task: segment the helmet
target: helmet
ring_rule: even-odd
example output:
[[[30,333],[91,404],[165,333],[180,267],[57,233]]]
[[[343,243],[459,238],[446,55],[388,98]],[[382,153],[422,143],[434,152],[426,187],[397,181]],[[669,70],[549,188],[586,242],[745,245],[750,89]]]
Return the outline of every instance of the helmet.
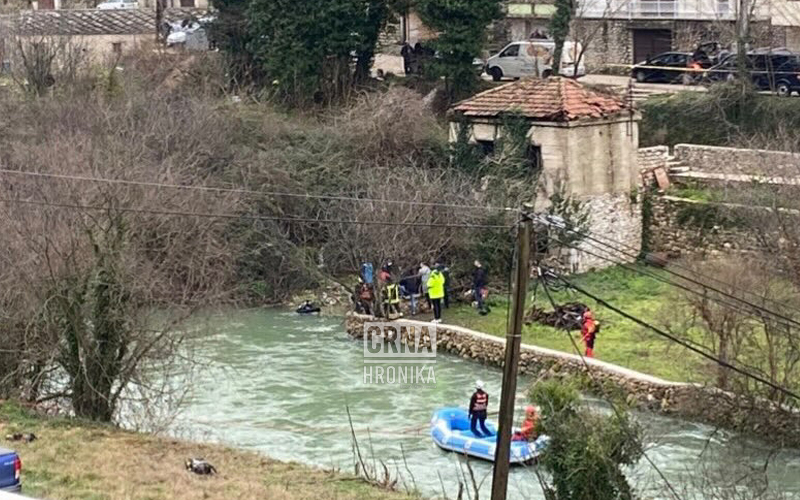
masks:
[[[484,388],[484,382],[481,380],[477,380],[475,384],[476,389],[481,390],[485,389]]]

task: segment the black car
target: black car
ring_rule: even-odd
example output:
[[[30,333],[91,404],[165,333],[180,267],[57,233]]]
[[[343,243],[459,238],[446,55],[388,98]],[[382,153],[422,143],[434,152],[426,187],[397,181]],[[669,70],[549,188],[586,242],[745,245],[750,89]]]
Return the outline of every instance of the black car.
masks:
[[[693,60],[692,53],[684,52],[667,52],[655,56],[633,67],[631,77],[641,83],[678,83],[689,84],[694,82],[700,73],[701,66]]]
[[[747,54],[746,64],[754,87],[761,91],[770,91],[780,96],[788,96],[795,92],[800,93],[800,55],[784,51],[776,53],[752,52]],[[731,80],[735,79],[738,69],[737,55],[733,54],[728,56],[719,64],[707,70],[704,78],[710,82]]]

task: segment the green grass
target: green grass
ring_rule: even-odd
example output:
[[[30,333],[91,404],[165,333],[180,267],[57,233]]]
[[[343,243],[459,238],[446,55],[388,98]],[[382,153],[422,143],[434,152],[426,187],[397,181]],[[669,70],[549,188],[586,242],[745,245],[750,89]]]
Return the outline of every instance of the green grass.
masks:
[[[290,500],[379,500],[408,499],[416,497],[373,487],[353,476],[336,472],[321,470],[294,463],[279,462],[254,453],[221,446],[190,442],[121,430],[111,426],[61,418],[55,419],[38,417],[14,403],[0,401],[0,437],[16,432],[33,432],[39,438],[30,444],[0,442],[0,445],[15,448],[23,460],[23,490],[27,495],[54,500],[199,500],[229,498],[252,500],[275,498]],[[212,477],[200,477],[185,471],[184,462],[188,457],[205,457],[218,469],[219,474]]]
[[[595,344],[595,358],[673,381],[704,382],[709,381],[706,363],[697,356],[659,336],[655,333],[602,307],[575,292],[562,292],[552,294],[556,303],[573,302],[583,302],[591,307],[602,327]],[[670,286],[653,279],[618,266],[600,271],[573,277],[575,283],[634,316],[659,326],[660,319],[667,315],[672,291]],[[508,304],[506,297],[490,297],[491,314],[484,316],[478,315],[475,309],[465,305],[452,308],[445,313],[445,322],[499,336],[505,335]],[[571,353],[576,353],[566,331],[534,323],[523,328],[523,342]],[[536,301],[537,306],[551,311],[549,302],[540,289]],[[581,348],[580,333],[576,331],[571,334]]]

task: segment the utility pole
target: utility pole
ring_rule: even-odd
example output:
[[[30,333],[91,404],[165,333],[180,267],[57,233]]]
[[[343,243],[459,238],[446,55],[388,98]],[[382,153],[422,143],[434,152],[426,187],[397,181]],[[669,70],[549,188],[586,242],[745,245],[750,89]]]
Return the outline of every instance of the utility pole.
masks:
[[[493,472],[491,500],[505,500],[507,493],[511,437],[512,431],[517,380],[517,369],[519,364],[521,336],[530,269],[530,243],[532,228],[530,213],[533,209],[532,204],[523,204],[522,211],[523,220],[518,230],[518,256],[514,272],[511,312],[512,317],[506,336],[505,355],[502,386],[500,401],[499,423]]]
[[[747,74],[748,70],[747,65],[747,44],[749,40],[751,5],[751,0],[739,0],[737,6],[736,33],[737,66],[739,78],[743,81],[747,78]]]

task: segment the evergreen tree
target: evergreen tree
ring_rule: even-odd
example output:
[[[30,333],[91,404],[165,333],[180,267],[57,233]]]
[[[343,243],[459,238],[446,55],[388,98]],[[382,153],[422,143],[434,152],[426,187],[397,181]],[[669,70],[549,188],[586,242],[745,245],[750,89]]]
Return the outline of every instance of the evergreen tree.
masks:
[[[478,76],[473,67],[473,60],[480,55],[487,38],[487,28],[491,22],[501,17],[500,0],[417,0],[416,8],[423,22],[431,29],[439,34],[434,43],[439,55],[433,67],[433,77],[445,77],[448,94],[451,100],[467,95],[476,88]]]
[[[556,11],[550,21],[549,26],[551,35],[555,43],[553,58],[552,71],[554,75],[560,74],[562,53],[565,42],[569,36],[570,26],[573,16],[575,8],[575,4],[574,0],[555,0]]]
[[[250,74],[258,77],[254,83],[267,85],[283,102],[292,105],[302,105],[311,101],[328,102],[346,96],[354,85],[368,79],[379,36],[389,12],[387,0],[222,0],[215,4],[219,10],[218,19],[212,30],[213,38],[222,51],[227,52],[233,65],[232,76],[246,73],[238,68],[245,66],[252,68]]]
[[[640,426],[624,411],[607,416],[590,410],[581,404],[578,391],[556,380],[537,383],[531,390],[531,399],[541,408],[541,420],[537,427],[538,432],[551,437],[548,445],[539,462],[550,473],[551,479],[545,493],[547,500],[633,500],[634,494],[623,471],[626,467],[634,465],[643,455],[643,449]]]

